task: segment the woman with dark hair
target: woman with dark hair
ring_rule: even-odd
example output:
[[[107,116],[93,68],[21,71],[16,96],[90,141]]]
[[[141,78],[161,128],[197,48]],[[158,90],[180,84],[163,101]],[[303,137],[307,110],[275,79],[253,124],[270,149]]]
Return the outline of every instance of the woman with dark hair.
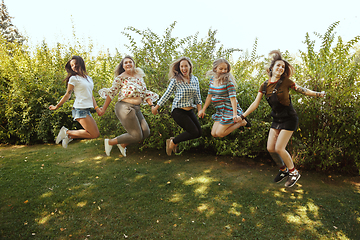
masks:
[[[66,63],[65,68],[68,74],[64,81],[66,81],[67,91],[60,101],[56,106],[50,105],[49,110],[55,110],[62,106],[66,101],[70,99],[73,90],[76,98],[73,107],[72,113],[73,119],[79,122],[84,129],[76,130],[69,130],[63,126],[58,135],[56,141],[56,145],[62,141],[62,147],[67,148],[69,142],[76,138],[82,138],[93,139],[99,137],[100,134],[97,125],[90,112],[90,109],[95,107],[95,111],[99,112],[99,108],[97,105],[92,93],[94,85],[92,79],[87,74],[84,60],[79,56],[74,56]]]
[[[170,83],[166,91],[159,101],[158,101],[156,106],[152,107],[152,112],[155,116],[158,112],[158,108],[164,105],[166,101],[170,98],[172,94],[176,94],[172,103],[171,114],[176,123],[186,131],[175,137],[166,140],[166,153],[170,156],[173,151],[176,152],[177,144],[184,141],[192,139],[199,138],[202,134],[201,126],[193,110],[195,107],[200,112],[202,104],[200,93],[198,78],[192,75],[193,66],[189,58],[185,57],[181,57],[175,61],[170,66],[169,75]]]
[[[243,112],[236,98],[236,83],[235,79],[231,73],[231,66],[229,62],[225,59],[218,59],[213,62],[213,69],[206,74],[211,77],[210,79],[208,95],[206,99],[205,103],[201,111],[199,111],[198,116],[201,117],[205,117],[205,111],[212,101],[216,110],[216,113],[212,115],[212,119],[215,121],[212,128],[211,133],[212,137],[224,137],[226,136],[241,126],[245,126],[249,127],[252,125],[246,119],[239,121],[237,120]]]
[[[241,117],[243,119],[256,109],[259,105],[262,97],[264,95],[272,109],[271,116],[274,118],[268,136],[267,149],[276,164],[280,166],[279,172],[273,181],[279,182],[287,177],[287,180],[285,184],[286,187],[291,187],[297,182],[300,177],[300,173],[295,169],[293,161],[290,155],[286,149],[286,147],[294,131],[297,130],[299,121],[297,114],[292,104],[289,90],[292,89],[307,96],[325,97],[325,92],[316,92],[299,86],[289,78],[294,74],[294,69],[287,61],[282,58],[280,51],[275,50],[270,52],[270,57],[272,54],[272,60],[267,71],[269,78],[260,87],[259,91],[255,100],[249,107]]]
[[[99,116],[103,115],[113,98],[118,94],[118,101],[115,106],[115,114],[127,132],[119,136],[112,139],[105,139],[104,142],[106,155],[109,156],[113,145],[117,145],[121,153],[125,158],[126,154],[126,146],[130,144],[140,142],[150,135],[150,129],[140,109],[140,104],[148,104],[150,107],[158,98],[158,94],[147,90],[146,85],[143,79],[145,75],[142,69],[135,67],[135,62],[131,56],[125,56],[115,70],[115,78],[111,88],[105,88],[98,91],[101,97],[106,99],[104,104],[99,112]]]

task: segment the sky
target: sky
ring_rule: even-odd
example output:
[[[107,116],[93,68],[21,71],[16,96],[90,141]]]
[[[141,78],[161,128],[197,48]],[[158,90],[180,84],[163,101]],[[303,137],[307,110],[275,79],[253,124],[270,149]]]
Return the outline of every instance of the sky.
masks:
[[[84,40],[84,44],[88,44],[90,38],[95,45],[95,50],[115,52],[116,47],[122,54],[129,53],[124,45],[129,43],[128,39],[121,33],[125,28],[131,26],[141,30],[149,29],[162,37],[167,28],[175,21],[177,22],[172,34],[173,37],[183,38],[198,33],[198,38],[206,38],[209,29],[217,31],[216,37],[225,48],[238,48],[251,52],[256,39],[258,38],[257,55],[267,55],[271,50],[278,49],[283,52],[287,50],[292,54],[297,54],[299,50],[305,51],[307,46],[303,43],[307,32],[319,47],[320,42],[314,32],[324,35],[329,26],[335,22],[340,21],[335,31],[345,41],[349,41],[360,34],[360,0],[275,0],[230,0],[226,1],[206,0],[181,0],[177,1],[163,0],[63,0],[59,1],[51,0],[4,0],[13,23],[21,33],[29,37],[31,45],[36,45],[44,41],[53,47],[57,42],[66,43],[72,39],[74,25],[76,37]]]

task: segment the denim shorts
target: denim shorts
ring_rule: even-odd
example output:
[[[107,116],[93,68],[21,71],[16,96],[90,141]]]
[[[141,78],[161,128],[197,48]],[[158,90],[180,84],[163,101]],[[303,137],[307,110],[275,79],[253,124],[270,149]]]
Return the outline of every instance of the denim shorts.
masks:
[[[72,116],[74,121],[79,118],[86,118],[86,117],[88,114],[91,118],[92,116],[90,112],[90,108],[84,109],[73,108],[72,111]]]

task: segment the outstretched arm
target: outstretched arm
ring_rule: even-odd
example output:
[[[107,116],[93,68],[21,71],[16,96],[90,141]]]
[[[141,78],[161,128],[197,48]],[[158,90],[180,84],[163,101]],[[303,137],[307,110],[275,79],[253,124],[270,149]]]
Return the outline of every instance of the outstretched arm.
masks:
[[[98,110],[97,111],[98,115],[101,116],[104,114],[107,108],[112,100],[111,97],[107,96],[105,101],[103,107],[102,107]]]
[[[72,93],[74,88],[74,86],[70,84],[68,84],[66,93],[65,94],[60,101],[56,106],[50,105],[49,108],[51,110],[55,110],[62,106],[66,101],[70,99]]]
[[[308,89],[304,87],[298,86],[296,83],[293,88],[295,91],[307,96],[308,96],[324,97],[325,96],[325,92],[324,91],[320,92],[313,91]]]
[[[232,106],[233,112],[233,120],[236,121],[237,117],[237,104],[236,99],[235,97],[231,97],[230,100]]]
[[[206,97],[205,103],[203,107],[199,112],[198,110],[198,116],[199,118],[203,118],[205,116],[205,112],[208,106],[210,105],[211,101],[212,95],[208,94],[207,99]]]
[[[242,115],[244,117],[246,117],[255,110],[256,110],[260,103],[261,99],[263,95],[263,93],[262,92],[258,92],[256,99],[254,101],[249,107]]]

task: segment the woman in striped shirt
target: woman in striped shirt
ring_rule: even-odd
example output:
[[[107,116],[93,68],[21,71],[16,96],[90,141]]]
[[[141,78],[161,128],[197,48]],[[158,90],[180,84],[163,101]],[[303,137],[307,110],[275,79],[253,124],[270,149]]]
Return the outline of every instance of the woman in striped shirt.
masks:
[[[207,97],[203,108],[198,114],[199,117],[204,117],[206,109],[212,101],[216,110],[216,114],[213,114],[212,118],[215,122],[212,128],[211,133],[213,137],[224,137],[226,136],[236,129],[242,126],[246,126],[250,127],[250,123],[245,119],[241,120],[240,117],[243,112],[238,103],[236,97],[236,83],[234,78],[230,72],[231,68],[229,62],[224,59],[219,59],[213,62],[213,69],[206,74],[211,76],[209,86],[208,96]]]

